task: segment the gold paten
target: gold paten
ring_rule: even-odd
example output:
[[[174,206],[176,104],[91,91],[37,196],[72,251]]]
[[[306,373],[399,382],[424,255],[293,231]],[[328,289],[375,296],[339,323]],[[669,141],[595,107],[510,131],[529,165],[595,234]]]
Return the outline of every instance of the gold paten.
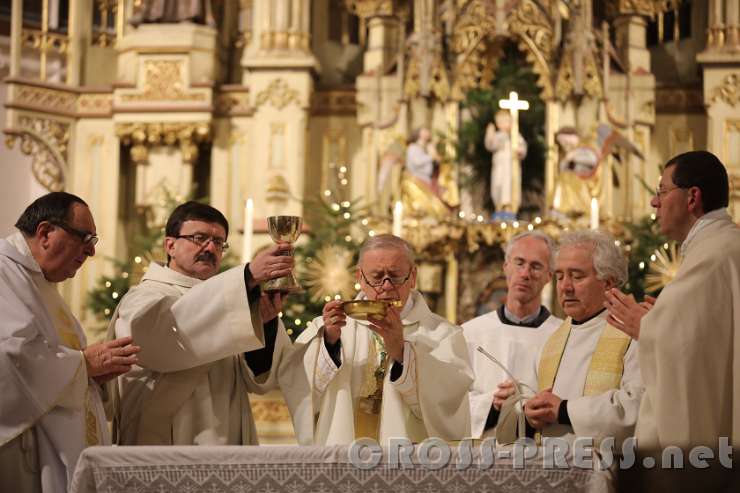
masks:
[[[372,316],[379,318],[385,318],[388,306],[401,307],[402,305],[401,300],[351,300],[342,303],[342,308],[346,315],[357,320],[367,320]]]

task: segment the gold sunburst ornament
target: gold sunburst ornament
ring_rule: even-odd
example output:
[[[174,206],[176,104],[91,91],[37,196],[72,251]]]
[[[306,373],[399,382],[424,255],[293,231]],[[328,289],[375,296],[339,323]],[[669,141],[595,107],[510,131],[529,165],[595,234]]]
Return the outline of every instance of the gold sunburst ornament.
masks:
[[[347,249],[336,245],[323,246],[310,263],[305,263],[305,283],[312,301],[318,303],[322,302],[327,296],[332,297],[339,295],[344,299],[350,299],[355,295],[353,268],[353,253]]]
[[[651,262],[649,267],[649,271],[646,276],[646,291],[651,292],[661,290],[674,279],[678,271],[681,262],[678,253],[676,243],[672,243],[670,246],[664,245],[662,249],[658,249],[651,257]]]

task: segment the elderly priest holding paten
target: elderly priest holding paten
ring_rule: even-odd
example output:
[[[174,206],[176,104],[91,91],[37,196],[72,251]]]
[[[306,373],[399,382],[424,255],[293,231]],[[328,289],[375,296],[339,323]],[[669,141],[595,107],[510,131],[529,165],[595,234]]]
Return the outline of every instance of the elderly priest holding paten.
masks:
[[[304,362],[312,389],[310,405],[303,406],[303,413],[313,413],[308,419],[299,418],[299,422],[313,424],[314,443],[323,445],[350,444],[355,438],[366,437],[377,439],[384,445],[393,437],[419,442],[428,436],[457,441],[470,435],[468,389],[473,378],[461,329],[432,312],[421,295],[415,288],[417,270],[412,249],[403,239],[390,235],[378,235],[367,240],[361,249],[356,275],[362,290],[357,300],[379,300],[387,305],[386,314],[374,316],[346,315],[342,300],[327,302],[321,316],[312,321],[296,342],[305,355]]]

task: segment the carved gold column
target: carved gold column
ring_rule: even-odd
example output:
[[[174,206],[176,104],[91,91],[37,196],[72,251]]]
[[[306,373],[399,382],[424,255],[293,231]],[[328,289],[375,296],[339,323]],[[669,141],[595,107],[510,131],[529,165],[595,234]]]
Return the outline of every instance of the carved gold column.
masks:
[[[723,14],[723,6],[724,0],[709,0],[709,24],[707,34],[707,44],[708,48],[719,48],[724,45]]]
[[[268,52],[273,50],[284,51],[295,51],[308,52],[310,36],[310,0],[262,0],[257,10],[260,20],[261,31],[260,38],[260,50]]]
[[[309,17],[307,10],[310,6],[309,0],[291,0],[291,6],[290,29],[288,37],[288,47],[292,50],[308,51],[309,45],[309,32],[306,28]]]

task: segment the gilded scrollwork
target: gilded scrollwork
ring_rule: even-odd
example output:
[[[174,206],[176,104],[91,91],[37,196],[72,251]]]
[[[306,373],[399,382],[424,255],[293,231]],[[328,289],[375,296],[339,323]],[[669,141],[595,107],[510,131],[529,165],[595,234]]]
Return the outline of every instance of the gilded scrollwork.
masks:
[[[408,97],[413,97],[421,95],[423,91],[427,91],[425,95],[433,95],[441,101],[446,101],[450,95],[450,85],[447,72],[441,57],[441,52],[436,51],[429,55],[431,68],[429,74],[428,87],[424,88],[421,79],[420,70],[421,62],[422,58],[416,49],[412,48],[412,52],[416,52],[418,56],[410,56],[404,86],[404,94]]]
[[[145,60],[143,64],[142,87],[140,91],[120,95],[123,102],[157,101],[206,101],[207,95],[203,92],[196,92],[188,90],[184,69],[184,60]]]
[[[531,0],[522,0],[514,11],[509,22],[509,31],[517,36],[519,49],[525,54],[527,59],[533,66],[533,70],[538,76],[537,84],[542,90],[542,96],[546,99],[553,95],[551,80],[551,70],[554,33],[554,24],[538,6]]]
[[[681,0],[613,0],[607,4],[607,13],[612,17],[620,15],[640,15],[652,17],[660,13],[674,10],[679,7]]]
[[[452,99],[461,99],[465,93],[474,88],[484,88],[490,86],[501,54],[501,45],[494,37],[503,33],[497,31],[496,12],[491,3],[480,0],[459,1],[460,13],[455,23],[451,43],[452,51],[457,55],[452,72],[454,81],[452,88]],[[554,34],[553,22],[547,17],[546,13],[531,0],[523,0],[508,14],[508,32],[515,40],[538,76],[538,86],[542,88],[543,97],[549,97],[552,93],[551,81],[550,77]]]
[[[34,29],[23,29],[21,35],[21,41],[24,46],[38,51],[49,52],[53,52],[63,56],[68,51],[69,43],[67,36],[51,32],[44,32]]]
[[[345,9],[361,18],[366,19],[370,17],[381,16],[399,16],[405,19],[408,15],[409,9],[408,2],[401,0],[345,0]]]
[[[493,42],[492,35],[496,30],[495,12],[491,11],[490,5],[480,0],[473,0],[464,6],[456,23],[452,38],[451,47],[453,51],[457,56],[453,69],[454,80],[452,90],[453,99],[462,99],[467,92],[476,88],[484,88],[490,86],[499,56],[494,52],[499,48],[498,44]]]
[[[148,148],[155,146],[180,147],[183,161],[192,164],[198,159],[198,144],[209,141],[211,137],[211,128],[208,122],[193,122],[191,123],[121,123],[116,125],[116,135],[124,145],[131,146],[130,152],[132,160],[138,164],[144,164],[148,159]]]
[[[594,98],[599,98],[603,95],[603,90],[598,68],[591,52],[586,54],[583,59],[583,73],[582,94],[590,96]],[[555,86],[555,94],[558,99],[565,102],[574,92],[574,75],[572,59],[573,58],[567,54],[561,58],[561,62]]]
[[[270,82],[268,86],[257,94],[255,106],[259,107],[266,103],[270,103],[278,109],[282,109],[291,103],[299,104],[299,95],[297,91],[289,86],[286,81],[280,78],[278,78]]]
[[[73,92],[49,87],[26,84],[17,84],[11,103],[15,106],[30,109],[42,109],[47,112],[69,115],[73,114],[76,110],[77,95]]]
[[[729,105],[734,107],[740,100],[740,73],[733,73],[726,76],[720,85],[719,85],[712,90],[712,102],[722,101]]]
[[[60,191],[64,189],[65,181],[65,172],[67,165],[68,146],[70,137],[70,123],[52,119],[24,116],[19,117],[17,127],[5,130],[8,136],[6,142],[9,147],[13,146],[16,138],[20,138],[20,149],[22,153],[32,157],[32,172],[37,181],[45,188],[50,191]]]
[[[77,115],[83,116],[106,116],[112,114],[113,104],[113,98],[111,93],[83,93],[78,96],[76,103],[76,107]]]

